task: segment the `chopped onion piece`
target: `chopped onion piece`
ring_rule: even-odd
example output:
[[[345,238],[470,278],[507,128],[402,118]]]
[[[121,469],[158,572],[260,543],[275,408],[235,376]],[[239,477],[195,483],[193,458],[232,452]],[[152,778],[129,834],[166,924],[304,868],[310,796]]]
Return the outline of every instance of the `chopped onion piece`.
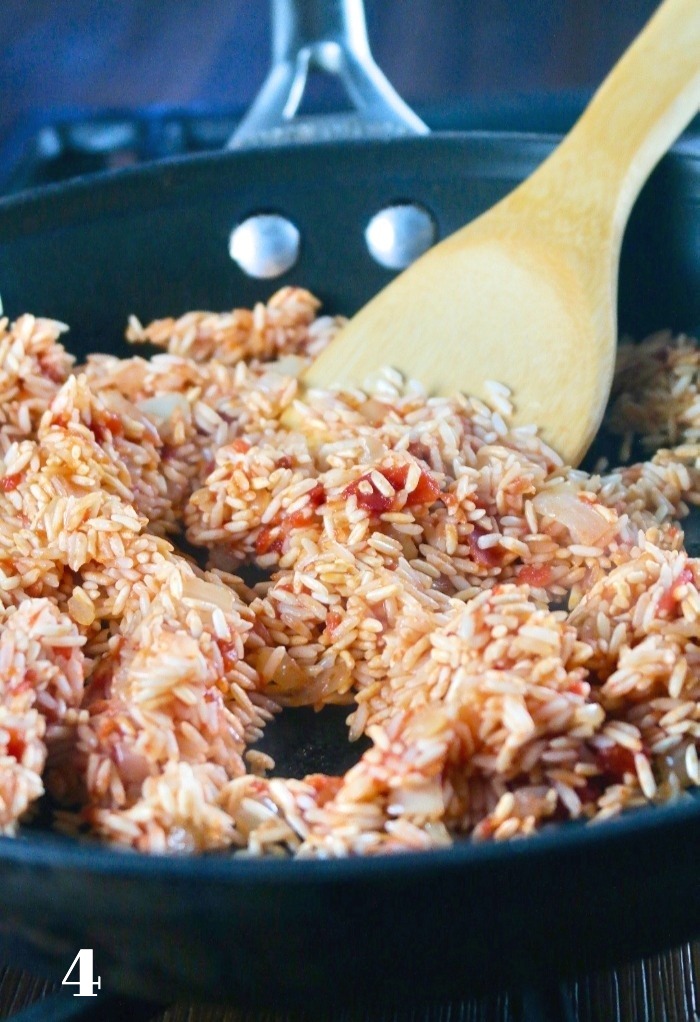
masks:
[[[196,577],[190,577],[183,580],[183,598],[212,605],[232,614],[234,610],[234,596],[224,585],[220,586]]]
[[[392,793],[390,812],[397,815],[402,814],[417,816],[427,816],[440,817],[444,811],[444,801],[442,789],[438,782],[432,782],[419,787],[414,787],[399,789]]]
[[[566,484],[561,484],[541,491],[532,499],[533,506],[538,514],[551,516],[566,527],[575,543],[587,545],[593,544],[609,529],[609,521],[592,506],[579,498],[577,490]]]
[[[279,375],[291,377],[299,377],[310,364],[311,360],[307,357],[296,355],[287,355],[265,365],[266,370],[273,372]]]
[[[375,425],[380,423],[386,418],[387,412],[387,405],[380,402],[374,398],[369,398],[359,406],[358,410],[371,424]]]
[[[440,846],[448,847],[453,844],[453,840],[447,828],[444,823],[437,821],[429,821],[424,825],[424,829],[435,845]]]
[[[161,421],[169,419],[178,407],[184,414],[188,413],[190,407],[189,403],[185,397],[178,393],[165,393],[139,402],[139,407],[141,411]]]
[[[366,456],[367,463],[378,462],[387,454],[388,449],[384,443],[376,436],[361,436],[361,443]]]

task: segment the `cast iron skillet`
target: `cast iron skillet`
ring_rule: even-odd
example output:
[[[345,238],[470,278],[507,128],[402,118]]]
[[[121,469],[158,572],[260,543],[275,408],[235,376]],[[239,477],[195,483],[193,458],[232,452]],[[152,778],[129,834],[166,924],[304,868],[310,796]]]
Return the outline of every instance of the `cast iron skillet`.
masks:
[[[249,861],[218,855],[184,859],[149,857],[73,842],[35,824],[16,839],[0,838],[0,941],[5,958],[61,980],[79,948],[94,948],[95,970],[108,988],[159,1000],[198,997],[244,1005],[302,1006],[435,1000],[592,968],[674,945],[700,934],[700,875],[696,864],[700,835],[700,804],[691,796],[677,805],[641,811],[601,826],[564,825],[518,843],[475,846],[466,841],[441,852],[351,861]],[[328,311],[351,313],[391,277],[368,256],[363,230],[376,211],[396,202],[417,201],[431,213],[441,238],[492,204],[541,162],[555,141],[552,137],[506,133],[470,133],[237,152],[180,160],[52,187],[0,201],[0,286],[5,312],[13,318],[27,310],[71,324],[69,346],[79,356],[94,350],[126,352],[121,336],[129,312],[147,320],[196,308],[226,309],[264,298],[281,284],[300,283],[320,295]],[[620,328],[638,337],[660,327],[693,330],[700,324],[700,136],[689,135],[666,157],[647,185],[632,215],[623,249],[620,292]],[[290,710],[267,728],[280,773],[345,769],[360,753],[345,744],[342,718],[328,710],[317,716]],[[235,225],[257,212],[282,212],[302,234],[298,263],[273,282],[247,278],[228,255],[229,234]]]
[[[170,1000],[182,996],[221,998],[241,1004],[346,1003],[358,995],[372,1001],[448,997],[564,970],[579,970],[671,945],[700,933],[700,875],[697,870],[700,806],[692,797],[682,804],[640,812],[595,828],[569,824],[531,839],[495,847],[458,844],[449,851],[369,860],[324,862],[248,861],[221,856],[186,859],[149,858],[69,841],[40,829],[26,830],[19,839],[0,839],[0,924],[8,956],[61,979],[79,947],[91,947],[103,983],[130,993]],[[541,160],[553,143],[546,137],[479,133],[293,148],[275,155],[254,151],[194,158],[43,189],[0,202],[0,284],[5,310],[12,318],[27,309],[71,323],[70,346],[79,356],[92,350],[125,351],[121,336],[128,312],[147,319],[199,307],[222,309],[260,299],[281,284],[295,282],[312,288],[332,311],[352,312],[389,278],[367,254],[362,229],[377,209],[398,200],[417,200],[432,212],[442,236],[490,205]],[[700,139],[688,137],[656,170],[632,215],[622,257],[620,312],[622,330],[638,335],[663,326],[692,330],[700,320]],[[302,239],[299,263],[275,282],[247,279],[228,256],[228,233],[241,219],[259,210],[281,210],[298,225]],[[329,710],[315,717],[289,711],[269,727],[281,772],[348,767],[342,724]],[[331,750],[336,737],[346,758],[340,763]]]

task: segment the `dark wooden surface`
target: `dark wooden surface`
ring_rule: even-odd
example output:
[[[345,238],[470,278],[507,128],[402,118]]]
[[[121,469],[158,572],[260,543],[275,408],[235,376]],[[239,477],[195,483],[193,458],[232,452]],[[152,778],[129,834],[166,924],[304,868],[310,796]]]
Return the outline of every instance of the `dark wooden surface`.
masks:
[[[88,1006],[94,1014],[84,1022],[145,1022],[150,1019],[154,1022],[628,1022],[695,1022],[700,1016],[697,979],[700,962],[700,946],[686,946],[613,971],[607,971],[564,986],[561,995],[554,990],[542,994],[536,991],[523,995],[499,995],[434,1006],[420,1011],[383,1009],[329,1014],[309,1011],[285,1012],[268,1011],[256,1012],[222,1008],[218,1006],[181,1004],[151,1013],[139,1005],[132,1009],[123,1002],[109,1001],[101,994]],[[54,994],[56,987],[13,970],[0,971],[0,1019],[5,1019],[21,1009]]]
[[[244,106],[253,98],[267,68],[269,23],[267,0],[34,0],[0,0],[0,137],[26,119],[69,108],[142,107],[154,104]],[[657,4],[653,0],[367,0],[368,24],[376,58],[403,95],[412,102],[422,104],[557,91],[589,90],[599,81]],[[342,1015],[343,1022],[381,1022],[535,1022],[539,1010],[542,1022],[568,1018],[589,1022],[686,1022],[700,1018],[698,987],[700,944],[684,947],[629,966],[590,977],[565,987],[565,1002],[547,1005],[506,995],[439,1006],[427,1012],[372,1012]],[[250,1013],[205,1006],[177,1005],[155,1015],[161,1022],[326,1022],[317,1014]],[[0,970],[0,1019],[53,994],[55,986],[12,969]],[[121,1008],[116,1017],[130,1017]]]

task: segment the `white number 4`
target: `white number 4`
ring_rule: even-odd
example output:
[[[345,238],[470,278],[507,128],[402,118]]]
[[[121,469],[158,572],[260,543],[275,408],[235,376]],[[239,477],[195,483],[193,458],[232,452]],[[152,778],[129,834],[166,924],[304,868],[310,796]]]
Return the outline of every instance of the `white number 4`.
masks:
[[[78,989],[73,996],[97,996],[95,989],[101,989],[101,977],[93,978],[93,949],[81,949],[77,954],[63,980],[61,985],[77,985]],[[68,979],[77,967],[78,971],[78,979]]]

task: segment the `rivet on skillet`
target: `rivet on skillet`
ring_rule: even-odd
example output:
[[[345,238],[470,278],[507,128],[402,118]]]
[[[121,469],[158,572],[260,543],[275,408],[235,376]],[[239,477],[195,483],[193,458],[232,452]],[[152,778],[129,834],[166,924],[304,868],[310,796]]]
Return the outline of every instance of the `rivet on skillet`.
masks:
[[[229,240],[229,252],[231,257],[248,276],[260,279],[271,279],[282,275],[294,266],[298,259],[300,248],[300,232],[292,222],[279,214],[259,214],[250,217],[240,223],[231,233]]]
[[[434,244],[437,239],[437,228],[432,216],[425,208],[416,203],[403,203],[386,207],[372,217],[365,230],[365,240],[372,258],[379,264],[387,269],[398,270],[404,269]]]

